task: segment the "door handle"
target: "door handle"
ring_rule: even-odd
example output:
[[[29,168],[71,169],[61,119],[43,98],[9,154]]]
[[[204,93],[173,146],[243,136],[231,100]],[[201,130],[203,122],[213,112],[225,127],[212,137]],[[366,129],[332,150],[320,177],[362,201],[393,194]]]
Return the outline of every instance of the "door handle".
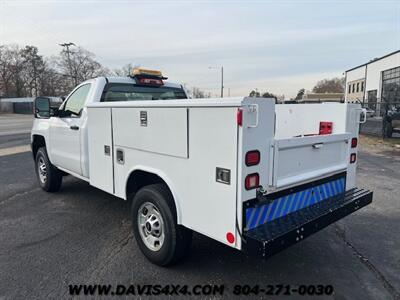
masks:
[[[312,147],[315,149],[321,149],[323,147],[323,143],[315,143],[317,144],[313,144]]]
[[[117,163],[122,164],[124,164],[124,151],[121,149],[117,149],[116,152],[116,157]]]
[[[73,125],[69,127],[71,128],[69,129],[74,130],[79,130],[79,126]]]

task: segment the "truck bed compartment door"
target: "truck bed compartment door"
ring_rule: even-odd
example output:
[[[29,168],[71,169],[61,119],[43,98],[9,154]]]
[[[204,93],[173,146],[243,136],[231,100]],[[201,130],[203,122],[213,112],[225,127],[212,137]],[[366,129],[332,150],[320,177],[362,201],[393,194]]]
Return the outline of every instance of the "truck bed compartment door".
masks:
[[[171,156],[186,158],[188,157],[188,117],[186,108],[169,108],[143,107],[141,108],[113,108],[113,130],[115,147],[125,148]]]
[[[277,188],[280,188],[292,185],[344,170],[347,168],[348,160],[348,143],[350,135],[346,134],[325,135],[284,139],[277,139],[274,146],[273,173],[272,185]]]
[[[111,108],[88,108],[88,134],[89,160],[89,172],[90,184],[103,190],[110,193],[114,193],[113,166],[113,154],[112,131],[112,121]]]

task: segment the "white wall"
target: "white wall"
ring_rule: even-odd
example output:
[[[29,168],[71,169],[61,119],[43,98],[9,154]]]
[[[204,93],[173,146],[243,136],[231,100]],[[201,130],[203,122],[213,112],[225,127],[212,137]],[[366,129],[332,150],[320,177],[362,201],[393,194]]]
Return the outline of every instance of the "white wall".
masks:
[[[365,87],[365,94],[366,98],[369,90],[377,90],[377,94],[378,100],[381,96],[381,81],[382,71],[394,68],[400,66],[400,52],[397,53],[376,61],[369,64],[350,71],[346,73],[346,84],[345,99],[347,99],[348,87],[348,83],[355,80],[361,79],[365,77],[365,68],[367,68],[367,71]]]
[[[356,80],[363,79],[365,76],[365,66],[361,66],[361,67],[355,69],[351,71],[347,72],[346,76],[345,93],[345,98],[347,101],[348,97],[348,83]]]
[[[394,68],[400,66],[400,52],[390,56],[372,63],[368,65],[367,70],[367,74],[366,91],[373,90],[377,89],[377,94],[378,100],[381,96],[381,84],[382,71]]]

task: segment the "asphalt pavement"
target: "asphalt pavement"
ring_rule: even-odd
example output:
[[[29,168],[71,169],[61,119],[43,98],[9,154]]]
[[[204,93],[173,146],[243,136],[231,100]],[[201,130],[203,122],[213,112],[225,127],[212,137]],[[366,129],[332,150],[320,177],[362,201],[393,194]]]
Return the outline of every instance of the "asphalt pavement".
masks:
[[[199,234],[194,235],[191,253],[183,263],[170,268],[161,268],[151,264],[142,255],[133,239],[128,205],[124,201],[92,187],[87,183],[69,176],[65,177],[60,192],[52,194],[42,191],[36,181],[31,152],[13,153],[0,156],[0,299],[69,298],[68,284],[176,284],[193,286],[197,284],[224,284],[228,291],[225,295],[231,297],[234,284],[262,285],[273,284],[325,284],[334,286],[334,296],[315,298],[342,299],[399,299],[400,287],[400,157],[390,153],[373,154],[366,152],[359,153],[358,181],[360,187],[374,190],[374,199],[372,204],[265,261],[255,257],[250,257]],[[0,114],[0,149],[16,149],[28,141],[23,132],[31,121],[21,120],[25,125],[16,129],[3,125],[7,121]]]

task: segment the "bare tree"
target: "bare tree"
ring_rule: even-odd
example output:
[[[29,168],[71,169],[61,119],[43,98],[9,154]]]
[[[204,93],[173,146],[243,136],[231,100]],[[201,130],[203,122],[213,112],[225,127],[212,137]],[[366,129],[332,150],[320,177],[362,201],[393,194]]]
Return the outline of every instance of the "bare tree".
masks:
[[[75,49],[67,51],[66,50],[62,50],[57,60],[57,64],[60,71],[67,79],[70,83],[70,90],[79,83],[88,79],[108,74],[110,72],[102,66],[99,62],[95,60],[95,55],[82,47],[78,47]]]
[[[138,66],[133,64],[133,63],[129,63],[125,65],[120,69],[114,69],[111,73],[112,75],[117,76],[124,77],[129,75],[134,67],[136,67]]]
[[[2,45],[0,47],[0,95],[6,97],[10,96],[13,89],[13,85],[12,78],[13,78],[11,70],[12,69],[11,64],[11,56],[12,58],[11,50],[8,46]]]
[[[185,90],[188,97],[193,99],[196,98],[211,98],[211,93],[208,92],[208,93],[195,86],[191,87],[185,83],[183,85],[184,90]]]
[[[344,91],[344,84],[345,86],[344,78],[333,78],[331,79],[324,79],[318,82],[315,86],[312,91],[315,93],[343,93]]]
[[[12,45],[10,46],[2,46],[3,50],[1,56],[2,56],[0,64],[2,65],[2,83],[5,87],[4,86],[6,96],[19,97],[25,96],[25,86],[23,76],[24,65],[24,61],[21,50],[18,45]]]
[[[44,61],[42,56],[38,54],[38,48],[34,46],[25,46],[25,48],[21,50],[21,55],[23,59],[23,78],[28,96],[38,96],[41,89],[39,80],[40,76],[45,70],[45,66]]]

